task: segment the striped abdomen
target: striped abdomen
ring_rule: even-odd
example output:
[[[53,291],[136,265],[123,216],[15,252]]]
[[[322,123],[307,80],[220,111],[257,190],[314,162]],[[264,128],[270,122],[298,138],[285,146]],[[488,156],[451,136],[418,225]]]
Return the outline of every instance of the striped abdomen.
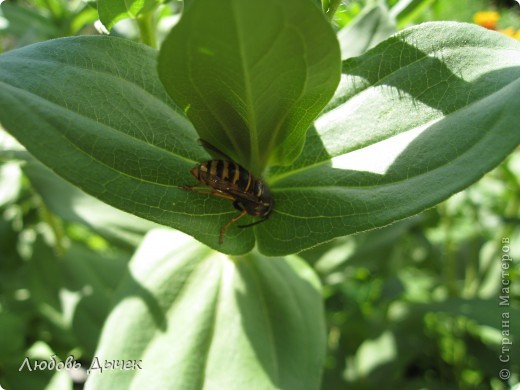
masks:
[[[201,183],[218,191],[227,192],[231,190],[248,194],[261,198],[265,187],[261,181],[251,174],[251,172],[232,161],[224,160],[209,160],[196,165],[191,171],[192,175],[196,177]]]

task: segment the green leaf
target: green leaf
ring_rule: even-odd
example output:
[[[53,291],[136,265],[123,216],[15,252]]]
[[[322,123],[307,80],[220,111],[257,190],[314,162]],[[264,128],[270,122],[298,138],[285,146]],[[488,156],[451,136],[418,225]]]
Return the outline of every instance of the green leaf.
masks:
[[[179,187],[196,181],[189,173],[193,165],[209,157],[196,142],[197,134],[190,123],[168,97],[154,71],[156,63],[154,50],[124,40],[107,37],[85,37],[56,40],[23,48],[0,55],[0,121],[33,155],[60,175],[95,197],[135,215],[176,228],[225,253],[242,254],[251,250],[257,241],[261,252],[270,256],[294,253],[337,237],[385,225],[428,208],[469,185],[495,166],[520,142],[520,133],[514,131],[519,115],[520,44],[506,36],[471,25],[451,23],[429,23],[403,31],[360,57],[347,60],[343,65],[343,80],[335,96],[309,131],[303,153],[291,166],[272,168],[267,179],[274,196],[275,208],[269,220],[250,229],[229,228],[223,246],[218,245],[219,229],[237,213],[227,200],[183,191]]]
[[[33,159],[23,166],[23,171],[28,177],[34,189],[41,197],[46,206],[55,214],[66,221],[83,223],[105,238],[136,247],[140,242],[147,231],[159,226],[149,221],[121,211],[110,206],[87,194],[64,180]]]
[[[269,179],[276,203],[271,221],[255,227],[260,251],[268,255],[279,255],[300,251],[336,237],[382,226],[414,214],[439,202],[474,182],[502,161],[520,143],[520,132],[514,130],[520,121],[520,43],[500,34],[473,25],[452,23],[428,23],[404,31],[385,41],[362,56],[345,61],[343,67],[343,80],[336,95],[308,135],[304,152],[290,168],[273,170]]]
[[[340,74],[340,59],[338,43],[331,28],[318,8],[310,0],[227,0],[223,1],[197,0],[187,6],[181,19],[164,42],[159,57],[159,75],[167,90],[179,106],[184,109],[202,138],[257,174],[261,174],[268,164],[289,164],[300,154],[308,127],[331,97],[338,83]]]
[[[325,348],[323,313],[318,281],[312,270],[297,257],[268,259],[257,254],[231,259],[208,249],[182,234],[158,230],[149,234],[131,262],[130,270],[119,291],[119,300],[104,327],[99,347],[95,355],[102,366],[107,361],[126,359],[140,361],[141,370],[92,370],[85,388],[140,388],[153,383],[158,388],[192,389],[199,388],[234,389],[318,389]]]
[[[87,226],[108,240],[127,247],[135,248],[141,241],[145,233],[158,225],[112,207],[80,190],[60,177],[40,163],[9,135],[0,131],[0,155],[8,159],[21,161],[12,161],[0,166],[0,206],[17,198],[22,181],[22,171],[28,178],[32,187],[41,198],[47,209],[67,222],[78,222]]]
[[[143,14],[154,9],[162,1],[158,0],[99,0],[97,1],[99,17],[104,26],[109,30],[119,21],[128,18],[134,19]]]
[[[396,32],[395,20],[390,16],[386,5],[382,4],[375,4],[364,8],[360,14],[348,25],[338,32],[338,38],[341,48],[341,55],[342,59],[358,56],[390,36]]]
[[[209,157],[197,143],[198,136],[188,120],[181,114],[164,90],[156,74],[156,51],[126,40],[110,37],[79,37],[59,39],[30,46],[3,54],[0,58],[0,123],[38,159],[74,185],[109,204],[146,219],[180,229],[205,243],[228,253],[238,254],[250,251],[254,245],[253,229],[235,229],[227,231],[225,243],[220,246],[218,240],[220,228],[237,213],[228,201],[181,190],[179,186],[194,184],[195,180],[189,171],[197,163]]]

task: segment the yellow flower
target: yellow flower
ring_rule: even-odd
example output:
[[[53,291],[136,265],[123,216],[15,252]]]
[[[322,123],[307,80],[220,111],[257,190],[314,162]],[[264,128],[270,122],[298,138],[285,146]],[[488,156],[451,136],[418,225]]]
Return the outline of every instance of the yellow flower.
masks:
[[[520,31],[518,30],[513,29],[512,27],[507,27],[509,28],[502,29],[498,31],[500,32],[515,39],[520,40]]]
[[[500,16],[498,12],[494,11],[480,11],[482,12],[478,12],[473,15],[473,19],[476,24],[489,29],[495,30],[497,25],[497,23],[500,18]]]

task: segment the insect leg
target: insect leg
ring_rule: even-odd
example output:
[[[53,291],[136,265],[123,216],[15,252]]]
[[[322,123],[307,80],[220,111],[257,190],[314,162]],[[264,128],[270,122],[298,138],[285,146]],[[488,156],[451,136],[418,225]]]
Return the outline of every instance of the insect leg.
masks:
[[[194,189],[195,187],[200,185],[200,183],[196,183],[192,185],[185,185],[178,187],[186,191],[198,192],[198,190]]]
[[[246,210],[243,210],[240,214],[234,217],[221,228],[220,233],[219,242],[222,246],[224,239],[224,235],[229,226],[233,223],[237,221],[241,218],[247,213]]]

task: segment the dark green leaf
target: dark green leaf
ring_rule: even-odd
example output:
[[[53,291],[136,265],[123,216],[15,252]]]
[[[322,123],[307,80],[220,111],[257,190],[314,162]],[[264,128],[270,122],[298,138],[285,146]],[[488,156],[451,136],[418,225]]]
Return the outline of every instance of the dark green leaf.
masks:
[[[79,37],[56,40],[5,53],[0,58],[0,122],[13,135],[37,158],[63,177],[92,195],[114,206],[146,219],[181,229],[202,241],[230,253],[244,253],[252,249],[254,242],[253,229],[233,229],[228,232],[224,245],[218,245],[219,229],[237,213],[228,201],[207,196],[185,192],[178,187],[196,182],[189,172],[194,164],[209,157],[197,143],[197,135],[190,123],[178,110],[168,97],[156,75],[156,51],[129,41],[110,37]]]
[[[159,59],[159,74],[166,88],[177,104],[185,110],[201,137],[257,174],[261,174],[268,164],[289,164],[300,154],[308,127],[331,97],[339,81],[340,59],[338,43],[331,28],[318,8],[310,0],[227,0],[223,1],[197,0],[187,6],[181,19],[164,42]]]
[[[66,221],[77,222],[87,225],[105,238],[133,246],[137,246],[147,231],[158,226],[150,221],[139,218],[131,214],[123,212],[110,206],[87,194],[78,188],[65,181],[41,164],[31,159],[23,168],[24,173],[28,176],[34,189],[41,197],[46,206],[55,214]]]
[[[304,153],[290,168],[273,170],[269,181],[277,204],[270,222],[256,226],[260,251],[271,256],[292,253],[339,236],[374,228],[414,214],[437,203],[471,184],[502,161],[520,143],[520,132],[514,130],[520,120],[520,100],[516,98],[520,92],[520,43],[500,34],[473,25],[452,23],[429,23],[406,30],[382,43],[362,56],[345,61],[343,67],[344,79],[334,99],[309,133]]]
[[[151,232],[131,262],[131,270],[119,292],[119,302],[113,310],[105,326],[96,356],[101,361],[116,359],[140,359],[142,369],[128,370],[93,371],[88,379],[87,388],[141,388],[152,383],[158,388],[195,389],[210,387],[220,389],[317,389],[324,357],[325,334],[319,284],[313,271],[297,257],[268,259],[257,254],[231,259],[208,249],[183,234],[164,231]]]

